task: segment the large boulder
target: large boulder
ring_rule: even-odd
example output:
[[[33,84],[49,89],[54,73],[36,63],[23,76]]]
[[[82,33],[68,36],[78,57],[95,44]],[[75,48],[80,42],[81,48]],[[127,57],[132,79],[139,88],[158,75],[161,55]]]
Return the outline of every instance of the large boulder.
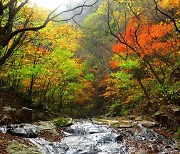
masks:
[[[16,136],[28,138],[36,138],[38,135],[39,130],[38,130],[37,126],[36,126],[29,124],[21,124],[19,125],[12,125],[6,126],[6,133],[7,133],[13,136]]]
[[[57,118],[53,120],[53,122],[56,126],[65,127],[73,125],[72,124],[73,119],[71,118]]]
[[[31,123],[33,120],[33,113],[32,109],[30,109],[26,107],[22,107],[21,109],[17,110],[16,114],[18,118],[18,119],[20,122],[21,123]]]
[[[31,109],[24,107],[23,107],[19,109],[8,107],[4,107],[1,109],[0,118],[0,124],[3,125],[13,124],[26,123],[31,123],[33,120],[33,113],[32,109]]]
[[[56,131],[56,127],[54,123],[51,121],[41,121],[37,123],[36,123],[41,133],[42,132],[48,132],[53,135],[55,135],[59,133]]]
[[[180,122],[180,117],[179,119],[180,113],[180,107],[176,105],[172,104],[171,104],[167,106],[161,106],[161,107],[158,112],[157,111],[154,115],[154,119],[158,122],[163,125],[172,125],[176,126],[178,124],[179,126]]]
[[[0,124],[5,125],[13,123],[17,122],[16,121],[16,115],[15,117],[16,113],[16,109],[14,108],[8,107],[4,107],[1,109],[0,118]]]
[[[164,113],[165,112],[159,111],[155,113],[154,116],[155,121],[159,122],[160,124],[165,125],[168,121],[168,116]]]

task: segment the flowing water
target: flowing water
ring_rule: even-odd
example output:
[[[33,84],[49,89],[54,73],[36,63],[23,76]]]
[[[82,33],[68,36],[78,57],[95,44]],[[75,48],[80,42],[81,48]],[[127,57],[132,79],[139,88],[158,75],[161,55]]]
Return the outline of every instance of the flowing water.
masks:
[[[65,137],[60,142],[49,142],[42,138],[27,138],[27,140],[30,140],[33,144],[37,146],[40,151],[44,154],[127,154],[136,153],[140,149],[152,150],[150,151],[153,153],[166,154],[170,153],[175,154],[180,152],[176,148],[178,143],[174,140],[161,135],[150,129],[148,129],[138,124],[136,128],[124,129],[120,129],[117,131],[105,125],[101,125],[95,124],[90,121],[77,121],[69,127],[65,133]],[[28,132],[27,135],[23,136],[28,137],[39,131],[38,126],[30,125],[25,124],[24,127],[16,127],[15,130],[23,133]],[[0,131],[6,133],[8,127],[0,127]]]
[[[40,139],[36,138],[30,139],[30,141],[39,147],[43,153],[62,154],[107,154],[117,154],[121,153],[123,154],[127,153],[127,149],[124,143],[118,143],[116,142],[116,138],[118,135],[112,131],[113,130],[104,125],[99,125],[91,123],[93,122],[87,121],[83,121],[81,122],[75,122],[65,133],[66,137],[62,139],[61,143],[52,142],[48,142],[43,139]]]

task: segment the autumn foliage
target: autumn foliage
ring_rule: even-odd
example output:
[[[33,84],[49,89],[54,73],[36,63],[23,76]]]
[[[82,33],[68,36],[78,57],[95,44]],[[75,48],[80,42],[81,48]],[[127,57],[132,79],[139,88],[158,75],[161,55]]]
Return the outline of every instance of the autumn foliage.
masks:
[[[22,93],[36,105],[41,105],[47,110],[59,112],[63,112],[68,115],[97,115],[109,113],[120,116],[137,108],[140,108],[138,113],[156,111],[161,108],[161,105],[177,104],[179,98],[180,88],[179,76],[180,72],[179,53],[180,45],[179,32],[179,9],[180,5],[178,0],[148,0],[144,1],[140,0],[135,1],[131,0],[110,0],[97,3],[97,7],[82,21],[81,26],[70,23],[57,22],[62,19],[58,16],[55,20],[50,21],[41,29],[19,33],[9,40],[7,46],[0,47],[0,55],[6,59],[1,62],[0,80],[8,84],[4,87],[0,87],[0,90],[12,90]],[[0,20],[0,41],[2,37],[8,31],[2,31],[3,28],[10,27],[12,32],[25,26],[30,28],[42,25],[48,15],[48,10],[37,6],[24,5],[14,17],[13,25],[7,24],[9,17],[7,8]],[[17,42],[18,38],[23,33],[23,37]],[[17,6],[24,1],[17,1]],[[15,47],[9,53],[8,51],[13,46]],[[25,25],[27,19],[30,21]],[[6,4],[7,0],[2,3]]]
[[[121,42],[113,45],[113,51],[117,53],[139,54],[142,57],[146,56],[151,55],[154,53],[159,53],[157,54],[165,55],[176,48],[179,42],[178,40],[170,38],[169,37],[170,34],[173,29],[173,27],[172,23],[166,24],[167,23],[149,24],[147,23],[141,24],[137,28],[137,23],[133,23],[139,21],[132,19],[126,29],[126,31],[123,35],[123,39],[119,36],[121,40],[120,39]]]

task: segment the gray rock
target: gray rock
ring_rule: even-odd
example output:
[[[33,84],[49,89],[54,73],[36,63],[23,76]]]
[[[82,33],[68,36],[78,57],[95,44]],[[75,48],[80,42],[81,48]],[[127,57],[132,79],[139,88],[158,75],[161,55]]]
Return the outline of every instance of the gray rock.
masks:
[[[52,121],[41,121],[39,122],[38,123],[38,127],[40,131],[40,132],[45,131],[47,131],[51,133],[52,134],[57,135],[58,134],[56,130],[56,126],[54,125]]]
[[[153,121],[149,121],[144,120],[140,121],[137,121],[137,123],[145,127],[148,127],[149,128],[158,126],[158,123]]]
[[[142,149],[138,150],[139,151],[135,154],[149,154],[144,150],[146,149]]]

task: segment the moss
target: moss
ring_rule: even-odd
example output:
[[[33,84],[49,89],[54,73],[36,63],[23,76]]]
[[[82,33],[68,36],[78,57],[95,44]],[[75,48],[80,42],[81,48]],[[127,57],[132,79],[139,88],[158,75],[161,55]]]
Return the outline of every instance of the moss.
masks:
[[[132,124],[129,120],[125,119],[118,117],[120,118],[103,118],[105,119],[101,118],[94,118],[93,121],[98,124],[104,124],[112,126],[119,128],[128,128],[132,127]]]
[[[94,122],[98,124],[109,124],[109,123],[108,119],[98,118],[94,118],[93,121]]]
[[[8,145],[7,150],[9,154],[40,154],[40,152],[36,149],[38,148],[34,147],[30,146],[32,147],[22,144],[15,140],[11,140],[13,141]]]
[[[57,126],[63,127],[68,126],[70,126],[72,123],[72,119],[70,118],[57,118],[53,120],[53,123]]]
[[[174,135],[175,135],[175,136],[179,141],[180,139],[180,127],[178,127],[177,130]]]

